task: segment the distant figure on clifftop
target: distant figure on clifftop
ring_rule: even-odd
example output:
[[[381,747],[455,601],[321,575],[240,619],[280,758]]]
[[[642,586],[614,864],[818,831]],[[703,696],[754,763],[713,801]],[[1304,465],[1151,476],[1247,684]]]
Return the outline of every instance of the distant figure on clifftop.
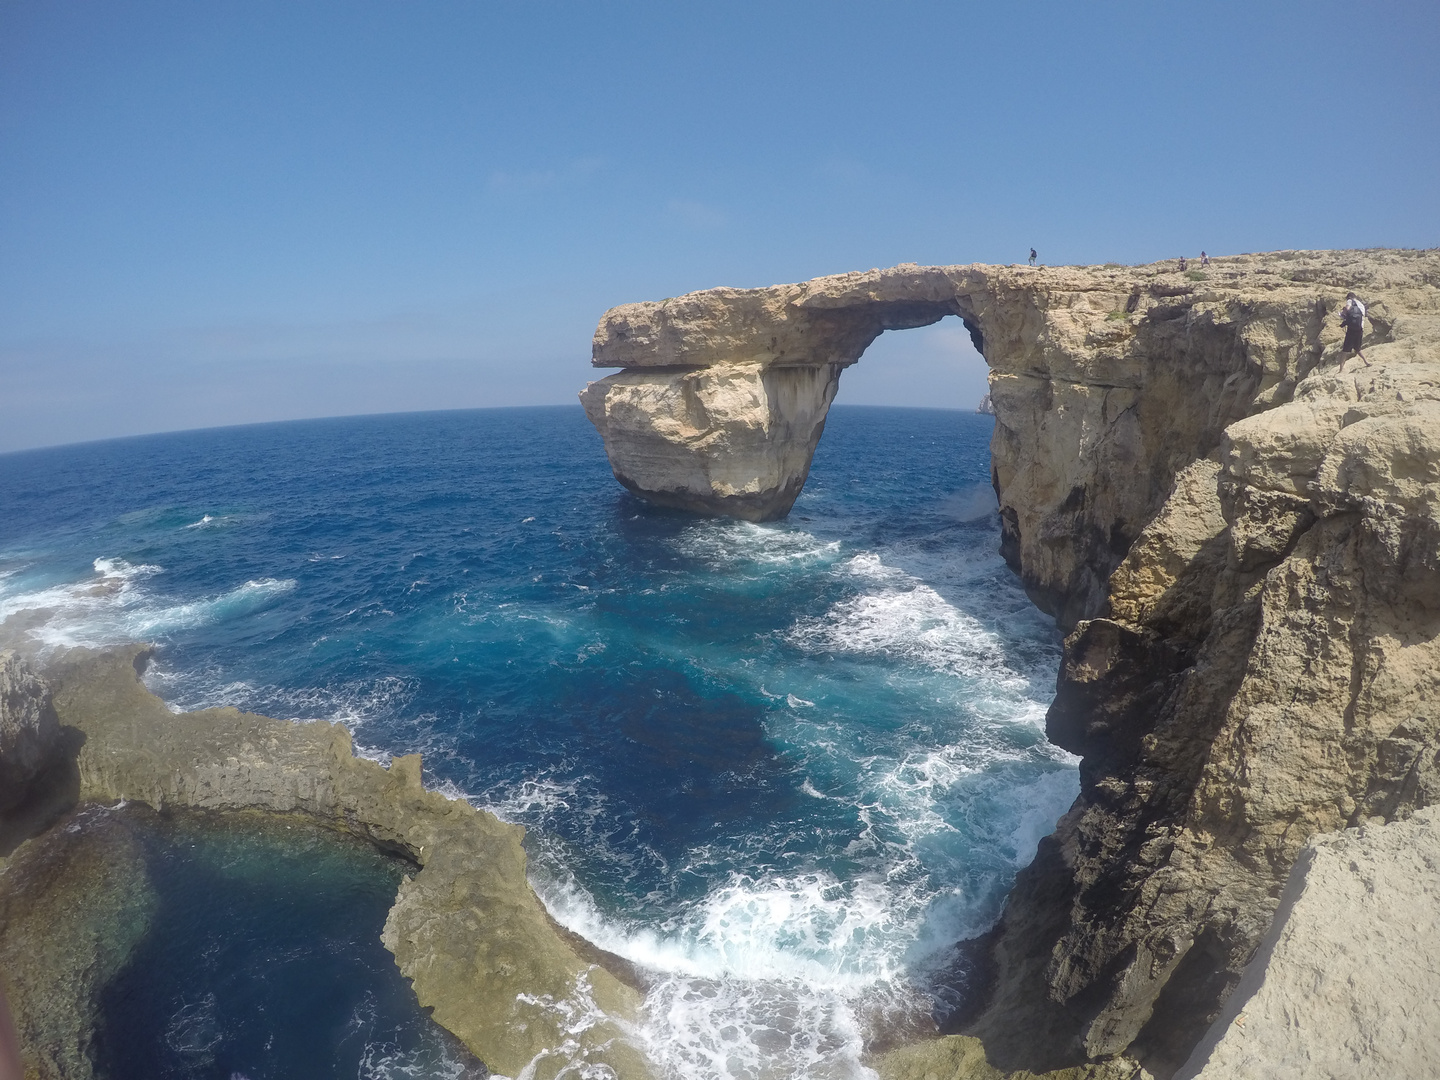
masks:
[[[1366,314],[1366,307],[1358,298],[1354,292],[1348,292],[1346,301],[1340,312],[1341,325],[1346,329],[1342,350],[1341,367],[1344,366],[1346,354],[1353,352],[1369,367],[1369,363],[1361,351],[1361,344],[1363,336],[1363,324]]]
[[[1178,260],[1178,270],[1182,272],[1186,271],[1188,265],[1185,257],[1181,256]]]
[[[1202,249],[1201,256],[1201,266],[1204,268],[1208,268],[1210,261],[1207,253]]]
[[[1033,267],[1036,263],[1037,255],[1036,248],[1030,247],[1028,264]]]

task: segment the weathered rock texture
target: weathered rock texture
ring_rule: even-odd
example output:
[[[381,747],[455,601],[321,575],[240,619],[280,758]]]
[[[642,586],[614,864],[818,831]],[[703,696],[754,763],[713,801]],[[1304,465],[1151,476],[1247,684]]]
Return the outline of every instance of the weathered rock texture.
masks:
[[[1391,1080],[1398,1077],[1440,1077],[1440,967],[1435,964],[1440,933],[1440,807],[1431,807],[1407,821],[1331,834],[1312,842],[1297,862],[1273,927],[1213,1029],[1181,1074],[1203,1080]]]
[[[623,484],[658,501],[761,518],[783,513],[801,482],[837,377],[878,332],[960,314],[988,362],[997,425],[991,448],[1006,558],[1037,602],[1069,633],[1048,730],[1052,740],[1082,756],[1082,794],[1019,880],[991,942],[997,975],[986,1010],[967,1024],[999,1069],[1054,1069],[1130,1054],[1161,1078],[1174,1074],[1212,1022],[1269,928],[1290,871],[1311,835],[1369,822],[1400,819],[1440,798],[1440,308],[1440,252],[1282,253],[1215,259],[1208,271],[1179,274],[1167,268],[900,267],[759,290],[720,290],[611,310],[595,335],[594,363],[625,367],[581,395]],[[1350,288],[1369,304],[1366,357],[1341,365],[1338,308]],[[778,371],[809,394],[777,395],[764,380]],[[725,461],[730,452],[764,467],[735,471]]]
[[[44,682],[13,651],[0,652],[0,813],[12,810],[26,799],[33,782],[52,765],[59,749],[59,728]]]
[[[91,1054],[98,997],[102,989],[122,969],[145,934],[159,903],[146,875],[138,843],[122,822],[92,807],[73,822],[79,827],[56,830],[42,843],[29,843],[7,862],[0,877],[0,983],[11,1006],[27,1080],[88,1080],[94,1073]]]
[[[140,801],[158,809],[177,807],[222,811],[254,810],[300,814],[364,837],[414,863],[417,871],[402,884],[382,936],[422,1003],[493,1070],[512,1076],[554,1077],[563,1067],[608,1067],[623,1078],[649,1075],[642,1059],[624,1040],[621,1024],[638,1008],[640,994],[596,961],[607,959],[552,923],[526,881],[521,829],[423,787],[419,755],[393,759],[389,767],[353,756],[350,735],[341,725],[279,721],[226,708],[174,715],[139,682],[148,649],[131,648],[96,654],[78,651],[47,670],[59,723],[84,735],[78,758],[80,802]],[[21,980],[9,971],[11,1000],[18,1015],[34,1016],[28,998],[54,994],[50,986]],[[4,877],[37,858],[32,851],[50,840],[48,836],[21,847],[4,869]],[[81,994],[105,973],[97,968],[74,985]],[[26,942],[30,936],[7,927],[3,940]],[[42,1075],[77,1076],[84,1073],[60,1071]]]

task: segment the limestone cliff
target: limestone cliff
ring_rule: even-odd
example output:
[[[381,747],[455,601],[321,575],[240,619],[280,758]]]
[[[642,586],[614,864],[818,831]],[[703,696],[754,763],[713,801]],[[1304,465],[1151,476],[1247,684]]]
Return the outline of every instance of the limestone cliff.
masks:
[[[581,395],[622,484],[659,502],[755,518],[783,515],[800,488],[840,374],[879,332],[960,315],[988,363],[997,425],[991,449],[1006,558],[1034,598],[1069,634],[1048,730],[1052,740],[1083,756],[1081,796],[1020,878],[991,943],[997,974],[986,1009],[967,1024],[999,1068],[1059,1068],[1127,1053],[1164,1078],[1179,1068],[1215,1017],[1269,927],[1291,868],[1313,834],[1398,817],[1440,800],[1440,644],[1440,252],[1373,251],[1290,253],[1217,259],[1206,269],[904,266],[758,290],[719,290],[609,311],[595,334],[594,364],[624,368]],[[1365,357],[1342,365],[1337,308],[1350,288],[1369,304]]]
[[[1326,835],[1311,842],[1295,866],[1274,924],[1213,1029],[1180,1073],[1180,1080],[1238,1080],[1259,1075],[1271,1080],[1387,1080],[1398,1077],[1440,1077],[1440,967],[1435,962],[1440,943],[1440,808],[1422,809],[1409,820]]]
[[[59,727],[45,686],[13,651],[0,652],[0,813],[11,811],[26,801],[32,785],[53,763],[60,750]]]

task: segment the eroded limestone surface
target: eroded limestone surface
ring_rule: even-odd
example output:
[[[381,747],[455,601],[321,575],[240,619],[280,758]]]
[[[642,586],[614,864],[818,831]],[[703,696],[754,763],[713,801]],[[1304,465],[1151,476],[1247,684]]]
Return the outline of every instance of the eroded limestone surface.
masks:
[[[284,722],[227,708],[174,714],[138,680],[150,650],[133,647],[96,654],[77,650],[47,670],[59,724],[84,736],[78,759],[80,803],[144,802],[152,807],[301,814],[365,838],[412,861],[417,869],[401,886],[382,935],[424,1007],[494,1071],[511,1076],[553,1077],[565,1066],[607,1066],[622,1078],[649,1076],[642,1058],[624,1039],[624,1025],[639,1005],[640,993],[595,961],[607,959],[555,926],[526,882],[521,829],[422,786],[419,755],[393,759],[389,767],[354,756],[348,731],[338,724]],[[133,935],[106,932],[117,943],[72,978],[62,968],[47,974],[31,964],[6,969],[7,988],[17,1015],[73,1030],[87,996],[120,963]],[[131,917],[130,908],[117,901],[87,913],[60,880],[49,891],[75,909],[76,928],[54,930],[58,916],[53,904],[4,907],[3,947],[39,957],[43,952],[23,925],[10,924],[17,911],[63,944],[62,958],[85,954],[72,945],[102,936],[90,924]],[[35,879],[56,839],[48,834],[23,845],[3,868],[3,885],[23,873]],[[79,1005],[72,1012],[54,1013],[52,975],[69,979],[60,993]],[[69,1057],[84,1056],[83,1030],[69,1037]],[[89,877],[118,873],[107,859]],[[42,1075],[83,1076],[85,1072],[56,1068]],[[49,1053],[32,1041],[29,1054]]]
[[[991,449],[1006,557],[1036,601],[1069,633],[1048,735],[1083,758],[1081,796],[1020,878],[989,944],[997,974],[987,999],[962,1029],[981,1038],[989,1069],[1043,1071],[1131,1057],[1161,1078],[1173,1075],[1217,1016],[1270,926],[1290,871],[1311,836],[1351,826],[1406,818],[1440,797],[1440,319],[1440,252],[1283,252],[1215,259],[1207,270],[1178,273],[1172,264],[1133,268],[899,267],[758,290],[718,290],[611,310],[596,330],[594,364],[625,368],[581,395],[623,484],[654,499],[725,514],[736,491],[771,500],[761,517],[783,513],[806,468],[836,378],[880,331],[961,315],[988,362],[997,426]],[[1353,288],[1369,305],[1365,356],[1341,364],[1338,306]],[[766,371],[810,370],[816,387],[799,412],[758,382]],[[766,466],[737,477],[710,464],[737,447]],[[751,392],[711,412],[711,394],[730,370]]]
[[[1201,1080],[1379,1080],[1440,1075],[1440,968],[1435,962],[1440,933],[1440,806],[1418,811],[1410,820],[1327,835],[1312,842],[1296,865],[1277,920],[1216,1025],[1181,1074]]]

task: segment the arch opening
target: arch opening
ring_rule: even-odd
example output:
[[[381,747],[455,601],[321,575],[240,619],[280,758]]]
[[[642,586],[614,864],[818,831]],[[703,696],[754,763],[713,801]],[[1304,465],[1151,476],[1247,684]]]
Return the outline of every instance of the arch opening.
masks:
[[[858,362],[846,369],[834,403],[843,406],[871,405],[975,411],[989,392],[987,364],[979,349],[981,339],[978,325],[952,312],[922,327],[882,332],[863,352]]]

